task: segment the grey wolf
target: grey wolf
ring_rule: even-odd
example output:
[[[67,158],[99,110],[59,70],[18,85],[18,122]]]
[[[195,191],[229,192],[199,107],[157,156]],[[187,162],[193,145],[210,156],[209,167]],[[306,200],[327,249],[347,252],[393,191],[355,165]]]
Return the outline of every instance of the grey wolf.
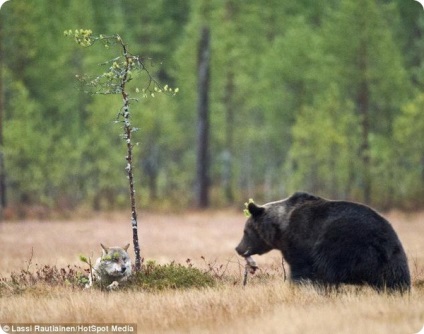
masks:
[[[236,248],[237,253],[246,258],[256,254],[263,254],[273,249],[280,250],[290,268],[292,282],[308,281],[319,286],[330,287],[337,287],[341,284],[368,285],[378,291],[399,292],[409,291],[411,286],[410,273],[405,252],[396,233],[388,221],[368,206],[352,202],[327,200],[307,193],[298,192],[286,199],[259,206],[250,202],[247,207],[250,216],[245,224],[243,239]]]
[[[131,274],[132,269],[131,266],[131,260],[127,252],[130,245],[130,243],[123,247],[107,247],[102,244],[100,244],[102,248],[102,255],[96,261],[91,273],[87,287],[91,287],[94,282],[98,282],[99,285],[108,289],[114,289],[118,287],[120,282],[126,281]]]

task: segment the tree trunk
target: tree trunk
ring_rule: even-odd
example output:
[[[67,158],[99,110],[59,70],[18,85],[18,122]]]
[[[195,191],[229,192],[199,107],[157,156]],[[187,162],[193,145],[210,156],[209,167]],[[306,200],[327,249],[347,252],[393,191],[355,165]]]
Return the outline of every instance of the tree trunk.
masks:
[[[199,44],[198,57],[198,102],[197,107],[198,113],[197,136],[197,162],[196,185],[195,193],[196,199],[196,206],[199,208],[206,208],[209,204],[209,105],[208,101],[209,85],[210,61],[210,33],[208,27],[203,27]]]
[[[133,146],[131,140],[132,127],[130,123],[129,98],[123,88],[122,93],[124,104],[123,110],[124,124],[124,138],[127,144],[127,154],[126,158],[127,162],[127,166],[126,168],[129,184],[130,197],[131,213],[131,222],[133,234],[133,241],[135,256],[135,267],[136,271],[141,271],[141,261],[139,241],[138,234],[138,226],[136,205],[135,192],[133,172],[133,159],[132,150]],[[126,76],[123,81],[124,83],[126,80]]]
[[[3,31],[2,27],[2,23],[0,20],[0,222],[3,218],[3,211],[7,204],[6,197],[6,176],[4,160],[4,146],[3,135],[4,113],[4,104],[3,83],[3,71],[2,73],[3,61],[4,58],[2,52],[2,37]]]
[[[361,136],[360,157],[362,165],[363,191],[363,199],[365,203],[370,203],[371,199],[371,170],[370,147],[369,143],[370,119],[369,111],[370,107],[369,97],[370,93],[366,74],[368,70],[367,61],[368,59],[367,48],[364,41],[360,46],[359,55],[359,71],[360,79],[357,96],[358,111],[361,119]]]
[[[226,112],[226,152],[225,150],[226,158],[224,161],[224,189],[225,196],[228,203],[232,203],[234,199],[234,195],[232,187],[232,173],[233,143],[234,121],[234,106],[233,102],[234,88],[234,73],[230,70],[227,74],[224,99],[224,104]]]
[[[126,91],[126,84],[128,81],[128,74],[130,71],[130,55],[128,54],[126,46],[119,35],[117,39],[120,42],[126,62],[124,74],[122,78],[120,87],[123,100],[123,109],[122,113],[124,126],[123,125],[124,136],[127,146],[127,154],[126,158],[127,164],[126,168],[129,185],[131,212],[131,223],[133,235],[133,243],[135,255],[135,267],[136,271],[141,271],[141,254],[138,235],[138,225],[136,205],[135,191],[133,171],[133,151],[132,136],[133,128],[130,121],[130,101],[128,93]]]

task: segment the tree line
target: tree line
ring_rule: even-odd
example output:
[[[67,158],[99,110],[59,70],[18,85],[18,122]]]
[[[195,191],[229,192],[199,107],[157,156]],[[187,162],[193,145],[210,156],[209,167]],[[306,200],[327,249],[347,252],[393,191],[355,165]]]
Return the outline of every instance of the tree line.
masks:
[[[82,28],[105,34],[121,34],[135,54],[143,55],[150,71],[157,80],[179,88],[179,94],[173,97],[159,96],[143,98],[141,88],[133,87],[140,95],[140,102],[133,107],[132,124],[140,129],[135,135],[135,171],[142,207],[187,207],[195,203],[197,146],[198,50],[202,32],[206,27],[210,34],[210,76],[208,89],[209,119],[208,175],[207,179],[212,205],[221,206],[242,203],[251,196],[258,202],[281,198],[296,190],[307,190],[323,196],[361,201],[383,208],[398,207],[410,209],[424,206],[424,81],[423,52],[424,14],[419,3],[413,1],[329,0],[324,4],[310,0],[293,1],[189,0],[168,1],[112,0],[49,1],[45,0],[13,0],[4,4],[0,12],[0,193],[3,206],[35,205],[70,210],[82,206],[94,209],[112,209],[126,205],[128,197],[122,160],[123,144],[119,128],[113,125],[122,102],[109,96],[86,95],[74,75],[92,72],[107,58],[107,50],[81,50],[63,36],[64,30]]]

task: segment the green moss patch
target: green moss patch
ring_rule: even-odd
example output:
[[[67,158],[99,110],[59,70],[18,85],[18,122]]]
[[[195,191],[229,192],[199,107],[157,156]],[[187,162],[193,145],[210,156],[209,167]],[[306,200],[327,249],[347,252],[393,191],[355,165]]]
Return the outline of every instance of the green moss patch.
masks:
[[[144,290],[151,291],[170,289],[181,289],[198,288],[211,287],[216,285],[216,281],[210,274],[193,267],[174,263],[162,265],[157,264],[151,261],[143,265],[142,271],[134,273],[128,281],[128,287]]]

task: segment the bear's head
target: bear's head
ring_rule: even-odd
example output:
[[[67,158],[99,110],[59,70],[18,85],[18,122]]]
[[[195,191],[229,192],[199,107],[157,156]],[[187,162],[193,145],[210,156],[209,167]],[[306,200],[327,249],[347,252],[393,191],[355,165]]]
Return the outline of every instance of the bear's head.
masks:
[[[290,221],[290,216],[294,210],[306,202],[319,199],[319,198],[310,194],[301,192],[297,192],[286,199],[268,203],[264,205],[260,206],[252,202],[248,204],[247,209],[251,216],[246,221],[242,240],[236,248],[237,253],[245,258],[256,254],[261,255],[268,252],[273,249],[276,249],[281,242],[282,236]]]

